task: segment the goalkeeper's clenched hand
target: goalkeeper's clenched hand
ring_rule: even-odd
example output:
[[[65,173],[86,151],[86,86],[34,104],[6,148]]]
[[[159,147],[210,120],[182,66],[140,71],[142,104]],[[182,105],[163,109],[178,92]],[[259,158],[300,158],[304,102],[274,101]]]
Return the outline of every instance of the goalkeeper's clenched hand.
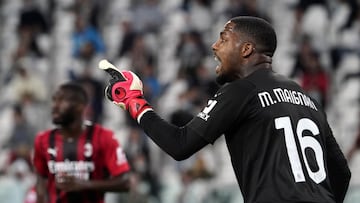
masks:
[[[107,98],[115,104],[128,111],[133,118],[139,122],[142,115],[147,111],[152,109],[150,105],[146,101],[143,97],[143,87],[142,82],[137,75],[130,71],[120,71],[113,65],[106,60],[99,61],[99,68],[106,71],[112,77],[109,81],[109,85],[106,87],[105,92]]]

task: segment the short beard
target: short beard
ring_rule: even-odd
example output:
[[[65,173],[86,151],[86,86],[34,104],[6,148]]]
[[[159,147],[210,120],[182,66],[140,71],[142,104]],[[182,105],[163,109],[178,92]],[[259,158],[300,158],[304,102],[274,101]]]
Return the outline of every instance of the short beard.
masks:
[[[74,114],[70,113],[65,113],[67,114],[63,114],[60,118],[56,120],[54,119],[52,120],[53,124],[57,125],[66,126],[67,126],[72,123],[76,120],[76,116]]]

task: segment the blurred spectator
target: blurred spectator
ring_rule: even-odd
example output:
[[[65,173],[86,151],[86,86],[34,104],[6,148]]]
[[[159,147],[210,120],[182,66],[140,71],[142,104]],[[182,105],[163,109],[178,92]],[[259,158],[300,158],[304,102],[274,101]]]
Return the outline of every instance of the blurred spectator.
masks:
[[[44,14],[41,10],[38,4],[33,0],[23,0],[24,3],[22,8],[20,12],[19,25],[19,29],[30,29],[35,33],[49,32],[49,26]]]
[[[32,152],[33,141],[36,133],[34,127],[27,121],[23,112],[23,109],[21,105],[18,104],[13,107],[13,114],[14,124],[9,141],[8,140],[7,146],[11,151],[13,155],[12,159],[21,159],[25,160],[29,164],[31,163],[30,158],[31,150]]]
[[[148,145],[146,139],[146,137],[141,134],[141,130],[136,128],[131,128],[127,143],[125,148],[125,152],[128,158],[128,160],[130,164],[134,170],[134,172],[136,172],[143,175],[146,174],[149,164],[148,149],[149,151]]]
[[[141,78],[143,82],[144,88],[144,96],[147,100],[147,101],[151,102],[155,104],[157,101],[157,100],[161,93],[162,88],[160,83],[157,77],[155,70],[154,71],[155,68],[152,64],[148,64],[148,66],[145,66],[141,73]]]
[[[330,15],[329,12],[329,8],[328,1],[324,0],[299,0],[294,6],[294,12],[295,20],[292,34],[293,36],[293,40],[296,42],[300,41],[303,35],[310,35],[313,45],[319,50],[326,50],[328,47],[328,36],[326,36],[328,29],[328,23]]]
[[[197,67],[196,72],[197,78],[198,80],[196,84],[198,85],[201,90],[199,92],[201,93],[204,101],[207,101],[207,99],[215,94],[219,87],[219,85],[212,79],[213,75],[209,73],[209,68],[205,66],[207,65],[204,63],[203,63]]]
[[[9,84],[7,88],[10,93],[9,97],[10,101],[16,103],[22,107],[22,111],[24,116],[29,123],[34,129],[36,131],[40,129],[45,125],[46,125],[48,120],[46,112],[42,110],[46,104],[48,93],[48,85],[46,85],[46,78],[39,77],[38,73],[32,71],[30,72],[28,67],[23,66],[22,63],[17,63],[15,67],[16,71],[16,75],[12,79]]]
[[[181,176],[183,187],[182,191],[178,198],[178,203],[196,203],[205,202],[206,198],[208,194],[208,182],[207,181],[211,179],[213,175],[207,167],[206,162],[201,155],[197,155],[191,167],[182,172],[181,171]]]
[[[347,4],[350,9],[350,12],[345,22],[341,28],[341,30],[345,30],[350,28],[353,27],[357,20],[359,20],[360,16],[360,12],[359,1],[355,0],[338,0],[340,1],[346,4]]]
[[[230,18],[232,17],[245,15],[252,16],[260,17],[265,19],[271,22],[271,20],[266,14],[259,10],[258,3],[258,1],[256,0],[229,0],[229,4],[225,11],[226,15]]]
[[[132,49],[135,39],[137,35],[133,28],[132,21],[130,20],[125,20],[121,22],[121,30],[123,33],[122,41],[121,41],[118,52],[118,57],[121,57],[125,55]]]
[[[176,50],[176,55],[179,60],[180,64],[180,71],[184,71],[186,78],[190,81],[188,82],[193,83],[198,80],[196,72],[196,68],[203,62],[203,58],[208,54],[207,49],[203,41],[202,40],[201,35],[199,32],[193,31],[189,31],[182,33],[180,36],[180,40],[177,45]]]
[[[136,5],[133,12],[133,22],[134,28],[136,32],[147,33],[157,33],[160,29],[160,28],[164,21],[164,17],[162,12],[159,6],[159,0],[145,0],[141,3]]]
[[[323,106],[325,107],[327,103],[327,100],[329,88],[329,77],[323,66],[320,61],[319,54],[312,46],[309,38],[305,37],[300,47],[298,55],[296,57],[296,61],[294,69],[291,75],[293,78],[297,78],[300,84],[308,94],[312,97]]]
[[[81,57],[79,58],[85,57],[85,58],[89,55],[89,51],[93,51],[96,53],[104,53],[105,51],[105,45],[102,38],[100,33],[95,27],[91,26],[88,22],[84,17],[80,15],[76,15],[75,26],[75,30],[72,36],[73,46],[73,48],[72,52],[74,57]]]
[[[187,1],[184,5],[188,4],[187,7],[187,14],[186,18],[187,22],[187,29],[193,30],[199,32],[199,33],[204,34],[211,29],[211,25],[213,24],[212,17],[212,10],[211,12],[212,1],[210,0],[193,0],[191,1]]]
[[[346,155],[348,161],[351,162],[353,157],[355,154],[360,148],[360,125],[359,125],[356,135],[356,137],[352,146],[349,151],[348,150],[347,157]]]
[[[135,181],[137,185],[134,186],[138,193],[147,196],[158,197],[158,184],[155,178],[150,169],[151,165],[151,161],[148,144],[146,136],[142,134],[142,131],[138,128],[135,127],[130,129],[130,132],[126,146],[124,150],[127,157],[130,165],[133,170]]]
[[[78,15],[80,15],[87,19],[89,24],[97,29],[99,29],[102,27],[103,15],[106,10],[107,7],[109,2],[108,0],[99,1],[89,0],[74,0],[73,9],[76,13]]]
[[[0,197],[2,202],[11,203],[23,203],[25,198],[26,193],[34,182],[34,178],[30,172],[29,165],[22,160],[16,160],[10,164],[7,168],[6,172],[0,176]]]
[[[131,49],[127,56],[129,58],[130,62],[130,66],[133,71],[141,76],[144,69],[145,70],[148,66],[152,66],[156,65],[155,56],[154,58],[154,53],[151,52],[150,49],[146,43],[145,35],[139,34],[135,36]]]
[[[34,0],[23,0],[24,3],[20,13],[18,28],[19,37],[20,41],[20,44],[24,44],[29,47],[29,50],[37,56],[40,57],[44,55],[38,43],[38,38],[40,34],[44,33],[48,33],[49,29],[49,25],[47,20],[44,14]]]
[[[163,93],[159,99],[161,102],[162,100],[161,105],[158,106],[159,110],[161,113],[161,115],[168,119],[170,119],[172,113],[177,111],[177,110],[186,108],[186,106],[181,99],[181,96],[186,92],[189,87],[189,84],[188,84],[184,74],[183,71],[179,71],[177,75],[177,78],[173,81],[167,86],[165,88]]]
[[[29,56],[36,57],[43,57],[44,55],[37,41],[37,36],[35,36],[36,33],[32,30],[26,27],[24,28],[20,28],[18,35],[19,41],[18,47],[13,57],[14,61],[23,57]]]
[[[3,201],[7,203],[22,203],[23,200],[21,196],[22,192],[20,188],[18,186],[16,181],[14,177],[9,174],[5,173],[7,174],[2,174],[0,177],[0,195],[1,201]]]
[[[306,69],[304,73],[301,78],[301,85],[307,93],[324,107],[326,107],[327,103],[327,99],[329,88],[329,79],[328,75],[321,65],[318,58],[319,57],[317,53],[313,53],[315,54],[311,55],[307,63]]]
[[[85,112],[85,118],[93,122],[102,123],[103,115],[103,98],[102,98],[104,94],[103,89],[104,89],[103,84],[98,80],[92,77],[88,72],[89,72],[88,68],[83,72],[85,73],[75,80],[82,85],[86,91],[88,95],[89,99],[89,105],[86,111]]]
[[[331,42],[330,40],[331,50],[330,49],[332,68],[337,69],[343,57],[348,53],[355,52],[360,50],[360,46],[358,42],[360,41],[359,33],[360,25],[359,21],[360,19],[360,2],[355,0],[338,0],[333,2],[333,7],[332,20],[330,30]]]
[[[290,77],[295,79],[305,71],[305,65],[307,57],[307,56],[311,54],[311,52],[315,52],[314,48],[313,47],[309,36],[308,35],[304,35],[301,42],[299,43],[299,47],[296,52],[295,58],[295,62],[294,66],[290,75]]]
[[[17,102],[26,101],[30,100],[36,102],[41,102],[46,100],[47,93],[46,86],[43,81],[42,78],[38,78],[36,74],[37,73],[29,72],[29,67],[24,67],[22,63],[17,63],[15,66],[16,74],[12,80],[10,85],[13,93],[14,100]]]

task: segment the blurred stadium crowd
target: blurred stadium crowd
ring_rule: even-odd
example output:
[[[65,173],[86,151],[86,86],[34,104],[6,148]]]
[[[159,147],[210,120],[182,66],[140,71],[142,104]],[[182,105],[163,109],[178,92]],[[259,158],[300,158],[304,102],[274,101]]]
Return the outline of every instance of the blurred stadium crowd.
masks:
[[[303,86],[306,91],[326,108],[334,134],[348,159],[352,174],[352,179],[346,202],[351,203],[360,202],[360,149],[360,81],[360,0],[141,0],[1,0],[0,12],[0,202],[15,203],[30,202],[33,197],[28,191],[35,181],[30,160],[34,137],[37,132],[52,127],[50,109],[52,92],[57,85],[70,80],[83,84],[92,99],[86,115],[87,119],[100,123],[114,131],[124,147],[133,171],[133,189],[129,195],[132,202],[175,203],[224,203],[243,202],[227,155],[224,140],[219,140],[212,146],[207,147],[186,161],[176,162],[154,145],[125,113],[104,99],[103,90],[108,76],[96,68],[100,59],[106,58],[122,69],[129,69],[137,73],[144,82],[146,98],[163,117],[176,125],[183,125],[196,114],[218,87],[214,80],[214,69],[216,63],[212,56],[211,45],[217,38],[223,25],[229,18],[239,15],[249,15],[263,17],[273,24],[278,34],[278,47],[273,62],[274,70],[292,78]],[[121,202],[122,195],[107,194],[107,202]]]

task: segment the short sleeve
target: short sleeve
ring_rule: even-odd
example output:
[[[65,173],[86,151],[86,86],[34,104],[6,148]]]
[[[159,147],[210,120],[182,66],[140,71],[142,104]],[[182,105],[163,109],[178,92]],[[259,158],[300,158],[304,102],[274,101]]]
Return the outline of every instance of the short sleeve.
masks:
[[[106,166],[112,176],[116,176],[126,172],[130,170],[130,167],[127,160],[126,156],[122,147],[117,139],[114,135],[112,131],[104,129],[100,139],[101,141]]]

